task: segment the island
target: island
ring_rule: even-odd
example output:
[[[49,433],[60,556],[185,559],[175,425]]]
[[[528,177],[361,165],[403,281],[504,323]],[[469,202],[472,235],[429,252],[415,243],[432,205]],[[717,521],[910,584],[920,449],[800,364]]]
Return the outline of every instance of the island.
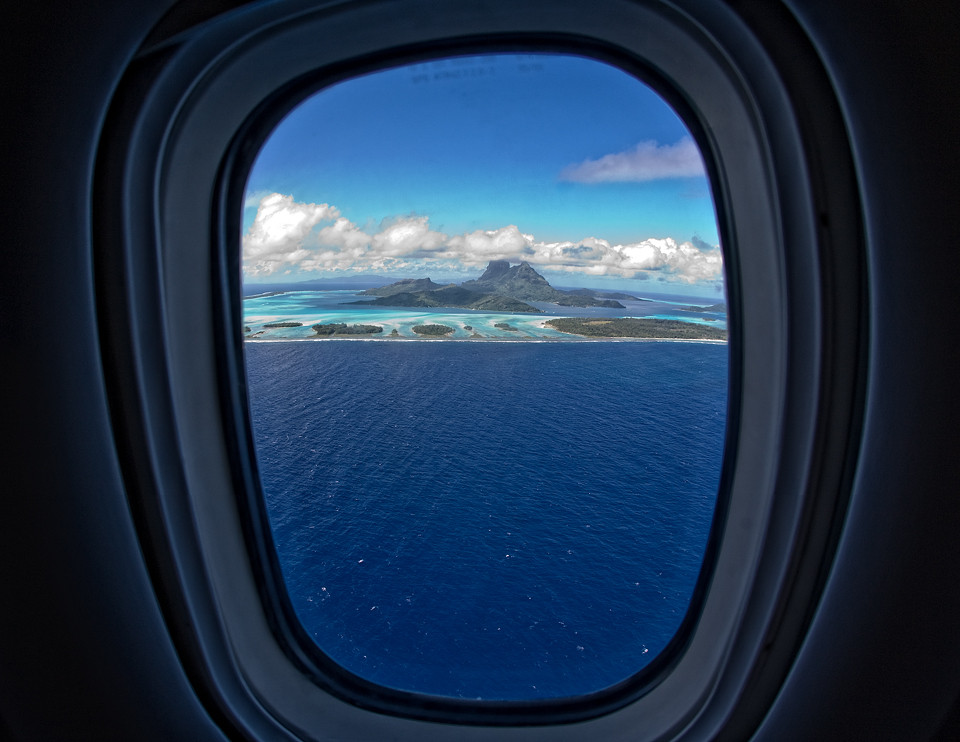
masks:
[[[453,332],[455,328],[446,325],[436,324],[427,324],[425,325],[416,325],[412,327],[413,332],[419,335],[430,337],[442,337]]]
[[[594,338],[678,339],[687,340],[704,340],[727,341],[727,330],[676,320],[649,318],[580,318],[559,318],[547,320],[545,325],[561,332]]]
[[[525,261],[513,266],[507,260],[491,260],[480,277],[461,283],[438,283],[429,278],[403,278],[390,284],[349,292],[356,296],[370,297],[350,304],[376,308],[371,317],[378,315],[377,307],[386,307],[417,310],[454,308],[489,313],[550,314],[534,326],[527,324],[509,324],[509,316],[499,320],[461,316],[454,320],[441,313],[432,318],[456,325],[428,324],[430,318],[421,316],[416,319],[425,323],[414,326],[395,327],[394,312],[387,312],[389,331],[378,325],[341,322],[311,325],[315,338],[383,338],[398,339],[411,336],[428,339],[454,338],[503,340],[508,339],[556,339],[556,332],[565,333],[573,339],[644,339],[726,341],[728,336],[723,324],[726,304],[699,305],[675,303],[675,311],[700,314],[696,320],[662,319],[651,317],[617,317],[626,313],[647,314],[631,303],[629,310],[619,301],[638,302],[653,301],[624,293],[572,287],[561,290],[554,287]],[[272,329],[301,327],[303,322],[276,316],[254,332],[244,325],[245,338],[269,337]],[[546,304],[562,307],[588,307],[601,309],[587,317],[555,316],[575,312],[550,308]],[[493,323],[493,332],[482,331],[488,322]],[[349,313],[352,307],[340,306]]]
[[[599,298],[576,295],[562,298],[555,302],[558,306],[583,307],[626,308],[619,301],[610,299],[601,299]]]
[[[319,337],[342,336],[361,336],[382,333],[383,328],[380,326],[365,324],[328,323],[330,324],[315,324],[310,327]]]
[[[630,294],[622,292],[615,292],[605,291],[601,292],[593,289],[578,288],[565,290],[568,294],[585,296],[590,297],[594,297],[600,299],[610,299],[648,302],[652,300],[640,298]]]
[[[450,285],[438,289],[411,291],[404,290],[399,292],[380,296],[374,300],[350,302],[352,304],[408,308],[458,308],[494,312],[521,313],[541,313],[541,310],[510,296],[474,292],[455,285]],[[388,290],[391,287],[382,287],[376,291]]]
[[[462,282],[461,287],[469,290],[514,297],[518,300],[548,302],[569,306],[578,306],[582,307],[595,306],[613,308],[625,308],[622,304],[608,297],[597,298],[596,292],[589,289],[580,289],[572,291],[564,291],[555,288],[526,261],[512,267],[507,260],[494,260],[489,262],[483,274],[478,279]]]
[[[385,297],[401,293],[415,293],[432,291],[456,285],[457,284],[437,284],[428,277],[423,279],[402,279],[388,285],[369,289],[359,292],[360,295],[369,296]]]
[[[680,307],[681,311],[696,312],[705,312],[726,313],[726,304],[724,303],[717,304],[706,306],[702,306],[692,305]]]
[[[554,303],[563,306],[617,308],[625,308],[614,296],[634,300],[629,294],[606,295],[589,289],[563,291],[555,288],[525,261],[514,267],[504,260],[490,261],[481,277],[459,284],[437,284],[428,277],[421,279],[404,279],[388,285],[363,291],[360,295],[377,297],[375,299],[351,302],[355,304],[407,308],[458,308],[492,312],[525,313],[541,313],[541,310],[527,303],[533,301]]]

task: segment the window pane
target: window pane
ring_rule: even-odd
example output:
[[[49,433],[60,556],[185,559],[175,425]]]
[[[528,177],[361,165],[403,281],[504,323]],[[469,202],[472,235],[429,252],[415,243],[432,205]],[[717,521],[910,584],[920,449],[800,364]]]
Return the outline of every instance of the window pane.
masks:
[[[687,611],[713,519],[726,424],[727,358],[722,259],[711,197],[699,152],[681,120],[652,90],[614,67],[578,57],[554,55],[492,55],[448,59],[375,73],[325,89],[302,103],[271,133],[250,173],[243,223],[244,315],[251,411],[264,497],[289,598],[305,630],[328,657],[368,680],[394,688],[447,696],[506,700],[562,697],[603,689],[641,670],[668,644]]]

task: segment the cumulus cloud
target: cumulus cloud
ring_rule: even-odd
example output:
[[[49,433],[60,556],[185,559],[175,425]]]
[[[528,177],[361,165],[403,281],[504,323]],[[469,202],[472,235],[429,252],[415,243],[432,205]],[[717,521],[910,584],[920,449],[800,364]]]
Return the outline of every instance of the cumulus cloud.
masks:
[[[262,198],[255,221],[243,239],[244,272],[249,276],[289,272],[364,270],[420,275],[429,269],[443,275],[474,270],[492,260],[527,261],[539,270],[640,279],[652,277],[689,283],[723,280],[722,251],[698,239],[681,243],[672,238],[653,238],[629,244],[613,244],[596,236],[575,241],[543,242],[513,225],[450,236],[432,229],[426,216],[403,216],[383,222],[376,233],[370,234],[346,218],[333,205],[296,203],[291,196],[273,193]]]
[[[599,238],[589,238],[576,243],[534,243],[535,255],[528,261],[545,270],[557,272],[580,273],[592,276],[609,276],[625,278],[646,278],[655,273],[669,280],[690,283],[721,280],[723,275],[722,255],[718,247],[708,251],[700,250],[690,242],[679,242],[672,238],[653,238],[623,245],[614,245]]]
[[[444,257],[457,259],[465,266],[484,265],[491,260],[528,259],[532,252],[533,236],[522,234],[516,225],[511,225],[495,230],[479,230],[450,238],[443,253]]]
[[[308,204],[294,202],[293,197],[274,193],[261,198],[253,224],[243,239],[243,254],[244,264],[253,273],[272,273],[284,265],[296,265],[309,257],[309,251],[304,248],[304,241],[313,228],[322,221],[339,217],[339,210],[327,204]]]
[[[260,203],[264,197],[270,195],[270,191],[261,190],[248,193],[245,198],[244,203],[244,209],[255,208],[259,207]]]
[[[431,252],[442,246],[447,239],[446,235],[429,229],[428,217],[404,217],[393,220],[372,238],[372,248],[377,255],[385,257],[397,257]]]
[[[336,248],[351,253],[358,253],[370,246],[371,236],[359,228],[355,224],[343,217],[339,217],[333,224],[321,228],[317,233],[317,243],[321,246]]]
[[[673,178],[701,176],[705,175],[704,166],[698,148],[690,137],[685,137],[671,145],[661,145],[651,140],[641,142],[631,149],[623,152],[608,154],[594,160],[587,160],[564,168],[559,175],[561,180],[585,183],[618,182],[639,182]]]

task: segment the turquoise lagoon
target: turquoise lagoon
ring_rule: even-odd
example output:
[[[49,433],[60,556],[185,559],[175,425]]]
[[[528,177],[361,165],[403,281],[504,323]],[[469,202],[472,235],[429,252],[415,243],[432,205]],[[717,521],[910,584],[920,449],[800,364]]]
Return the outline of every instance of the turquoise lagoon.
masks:
[[[639,301],[621,300],[624,309],[565,307],[543,302],[528,302],[543,312],[538,314],[495,313],[449,308],[427,308],[405,309],[352,303],[374,298],[360,295],[357,290],[294,290],[249,295],[243,299],[243,322],[250,330],[246,337],[261,340],[288,340],[317,338],[310,325],[321,323],[373,324],[383,327],[383,332],[369,339],[387,339],[395,329],[401,339],[419,339],[412,327],[422,324],[442,324],[455,328],[448,338],[465,340],[469,339],[520,340],[577,340],[572,336],[544,326],[545,321],[553,317],[646,317],[679,320],[726,329],[726,317],[723,313],[686,311],[680,307],[707,306],[716,303],[716,299],[656,296]],[[301,327],[268,328],[264,325],[279,322],[301,322]],[[508,330],[494,326],[504,323],[515,329]]]

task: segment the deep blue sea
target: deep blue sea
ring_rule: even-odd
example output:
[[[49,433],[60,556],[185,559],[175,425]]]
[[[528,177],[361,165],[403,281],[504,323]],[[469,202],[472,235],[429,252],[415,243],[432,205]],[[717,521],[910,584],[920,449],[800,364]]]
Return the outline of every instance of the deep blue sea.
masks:
[[[602,689],[635,673],[657,655],[678,629],[698,575],[714,509],[723,449],[727,390],[727,347],[723,344],[665,342],[330,341],[246,343],[251,405],[259,469],[284,578],[300,621],[322,650],[348,670],[385,686],[448,696],[491,699],[526,699],[568,696]]]

